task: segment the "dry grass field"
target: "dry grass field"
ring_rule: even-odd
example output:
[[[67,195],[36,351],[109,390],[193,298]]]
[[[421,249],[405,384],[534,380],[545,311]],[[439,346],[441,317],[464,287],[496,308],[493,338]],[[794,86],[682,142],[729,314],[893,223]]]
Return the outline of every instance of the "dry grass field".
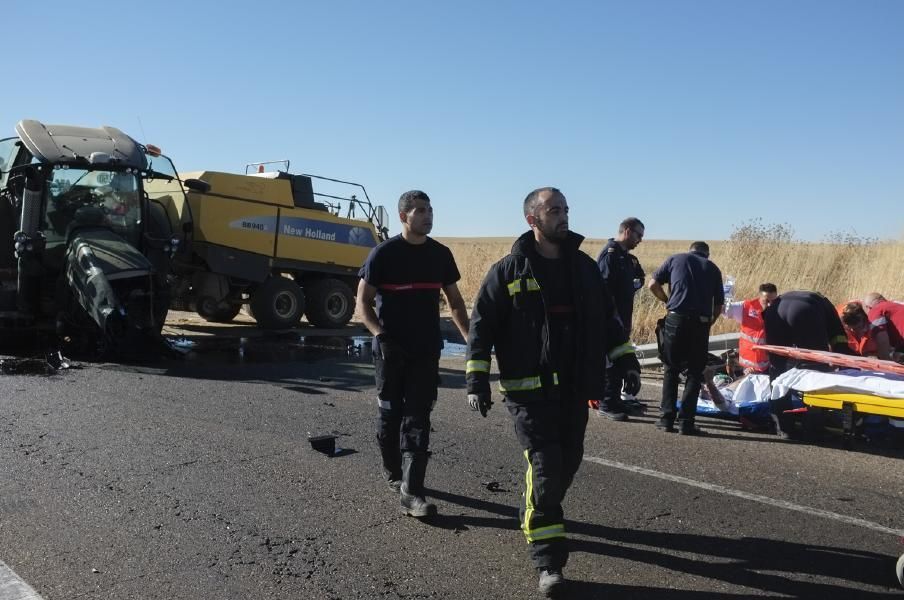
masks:
[[[733,275],[736,280],[736,299],[755,296],[759,284],[768,281],[776,284],[780,292],[791,290],[813,290],[824,294],[836,304],[862,296],[869,291],[878,291],[890,298],[904,298],[904,278],[901,273],[904,262],[904,241],[888,242],[843,238],[835,242],[813,243],[794,241],[783,227],[746,226],[735,231],[730,240],[710,242],[712,259],[726,275]],[[452,250],[462,275],[459,286],[466,301],[470,305],[489,266],[509,252],[513,238],[437,238]],[[664,313],[664,306],[656,300],[648,290],[643,289],[636,295],[633,341],[643,343],[652,341],[655,323]],[[635,251],[648,277],[670,254],[686,251],[691,241],[667,240],[644,240]],[[581,248],[595,259],[606,240],[587,239]],[[712,333],[737,331],[736,323],[719,319]]]

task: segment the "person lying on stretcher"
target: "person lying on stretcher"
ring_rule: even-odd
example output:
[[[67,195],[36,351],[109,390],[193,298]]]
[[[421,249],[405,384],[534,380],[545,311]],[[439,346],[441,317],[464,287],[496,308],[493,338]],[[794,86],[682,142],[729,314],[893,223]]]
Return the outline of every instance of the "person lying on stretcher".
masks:
[[[746,428],[759,428],[771,426],[768,401],[771,391],[768,375],[757,373],[745,374],[735,379],[723,371],[722,366],[710,365],[704,371],[704,388],[700,393],[698,403],[698,414],[722,416],[728,416],[738,419]]]

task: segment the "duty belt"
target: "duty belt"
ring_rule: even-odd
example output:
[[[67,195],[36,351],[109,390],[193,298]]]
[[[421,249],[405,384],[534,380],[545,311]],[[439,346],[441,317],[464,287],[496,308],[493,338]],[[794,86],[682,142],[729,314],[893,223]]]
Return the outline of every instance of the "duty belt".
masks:
[[[691,314],[687,314],[674,311],[668,311],[668,314],[675,315],[688,320],[698,321],[702,323],[709,324],[713,322],[713,318],[701,315]]]

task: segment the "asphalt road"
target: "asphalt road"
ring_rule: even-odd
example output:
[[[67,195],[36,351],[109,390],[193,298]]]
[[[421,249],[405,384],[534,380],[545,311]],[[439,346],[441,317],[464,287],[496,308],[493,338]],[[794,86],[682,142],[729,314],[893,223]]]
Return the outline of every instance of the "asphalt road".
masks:
[[[82,598],[148,599],[329,598],[538,598],[516,513],[524,467],[505,409],[497,403],[486,420],[468,410],[463,399],[462,358],[447,358],[442,363],[443,387],[434,413],[433,456],[427,479],[442,514],[426,524],[399,514],[398,500],[380,480],[373,430],[376,408],[369,358],[348,353],[340,339],[335,350],[264,341],[222,341],[180,360],[141,366],[93,364],[52,375],[0,375],[0,558],[46,600]],[[573,536],[573,552],[566,573],[571,581],[570,598],[700,599],[751,596],[771,598],[901,598],[893,564],[904,550],[904,470],[901,455],[861,448],[845,452],[836,438],[821,446],[783,443],[768,435],[744,433],[730,423],[701,419],[711,436],[688,438],[655,430],[652,417],[616,424],[591,414],[586,441],[586,460],[566,500],[567,526]],[[344,452],[331,458],[310,449],[308,435],[335,433]],[[646,380],[644,398],[658,395],[656,380]]]

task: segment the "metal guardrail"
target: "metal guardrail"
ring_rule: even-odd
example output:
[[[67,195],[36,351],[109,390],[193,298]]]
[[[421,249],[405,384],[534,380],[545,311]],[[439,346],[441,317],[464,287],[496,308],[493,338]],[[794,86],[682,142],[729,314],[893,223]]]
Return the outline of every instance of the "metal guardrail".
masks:
[[[739,333],[727,333],[709,337],[709,352],[719,353],[731,349],[737,349],[738,345]],[[658,356],[657,343],[638,345],[635,350],[636,355],[642,367],[659,365],[661,362]]]

